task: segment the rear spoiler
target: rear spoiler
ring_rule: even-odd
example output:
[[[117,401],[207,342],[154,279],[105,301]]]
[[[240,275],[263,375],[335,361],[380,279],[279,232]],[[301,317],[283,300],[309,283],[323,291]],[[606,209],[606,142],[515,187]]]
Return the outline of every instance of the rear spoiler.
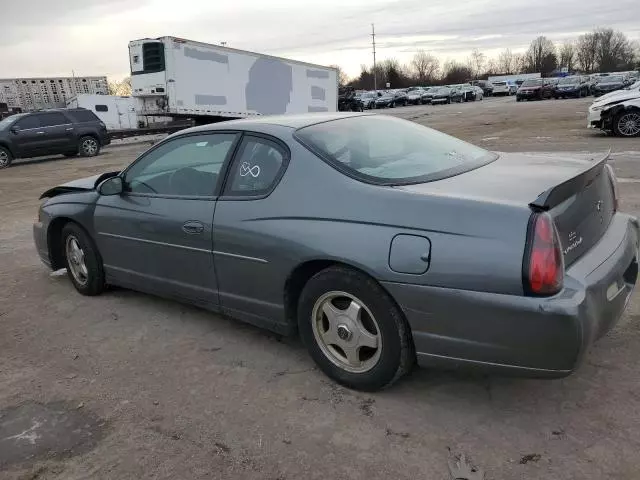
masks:
[[[582,190],[592,182],[602,171],[611,153],[611,148],[607,153],[588,168],[576,176],[547,190],[539,195],[533,202],[529,203],[530,207],[535,210],[541,210],[546,211],[558,205],[575,193]]]

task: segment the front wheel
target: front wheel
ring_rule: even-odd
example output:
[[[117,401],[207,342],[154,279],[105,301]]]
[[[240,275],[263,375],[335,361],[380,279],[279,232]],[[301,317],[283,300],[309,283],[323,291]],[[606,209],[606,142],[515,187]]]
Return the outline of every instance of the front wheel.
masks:
[[[376,281],[365,275],[352,269],[335,266],[322,271],[311,278],[303,290],[298,304],[298,324],[301,337],[312,358],[325,374],[346,387],[359,390],[374,391],[390,385],[409,371],[415,359],[409,328],[400,309]]]
[[[82,156],[87,157],[92,157],[98,155],[100,149],[100,145],[98,141],[94,137],[90,136],[85,136],[80,138],[79,145],[79,151]]]
[[[10,166],[13,160],[13,156],[9,150],[3,147],[0,147],[0,169],[6,168]]]
[[[613,125],[614,134],[625,137],[636,137],[640,136],[640,110],[635,109],[621,112],[614,118]]]
[[[105,277],[102,260],[95,244],[89,235],[78,225],[74,223],[69,223],[63,227],[62,234],[62,246],[68,275],[77,291],[83,295],[94,296],[102,293],[105,287]]]

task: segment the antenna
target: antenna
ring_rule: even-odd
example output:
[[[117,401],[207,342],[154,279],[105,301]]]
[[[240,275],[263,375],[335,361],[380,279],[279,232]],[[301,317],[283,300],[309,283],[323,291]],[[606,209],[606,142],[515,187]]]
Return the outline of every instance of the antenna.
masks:
[[[374,91],[377,91],[376,66],[376,54],[375,33],[375,27],[373,23],[371,24],[372,28],[372,32],[371,37],[372,35],[373,56],[373,69],[374,87]]]

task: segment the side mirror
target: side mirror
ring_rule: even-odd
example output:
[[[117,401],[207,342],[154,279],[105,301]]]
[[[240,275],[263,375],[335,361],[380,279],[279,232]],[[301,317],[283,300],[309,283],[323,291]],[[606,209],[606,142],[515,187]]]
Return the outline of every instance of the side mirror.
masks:
[[[123,192],[124,186],[122,178],[117,176],[106,179],[101,183],[100,183],[97,189],[99,194],[106,196],[118,195]]]
[[[20,127],[16,125],[15,125],[11,127],[10,131],[15,134],[16,134],[20,131]]]

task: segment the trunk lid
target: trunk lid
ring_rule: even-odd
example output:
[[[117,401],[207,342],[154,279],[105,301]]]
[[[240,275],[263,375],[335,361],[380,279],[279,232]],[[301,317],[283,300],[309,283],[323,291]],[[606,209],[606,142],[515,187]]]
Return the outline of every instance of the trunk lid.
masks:
[[[614,213],[615,203],[612,183],[605,168],[608,155],[592,159],[567,158],[542,154],[537,155],[502,153],[496,161],[471,171],[439,181],[398,187],[412,192],[466,198],[484,202],[526,207],[534,211],[548,211],[554,220],[561,241],[565,264],[569,266],[590,249],[604,234]]]

